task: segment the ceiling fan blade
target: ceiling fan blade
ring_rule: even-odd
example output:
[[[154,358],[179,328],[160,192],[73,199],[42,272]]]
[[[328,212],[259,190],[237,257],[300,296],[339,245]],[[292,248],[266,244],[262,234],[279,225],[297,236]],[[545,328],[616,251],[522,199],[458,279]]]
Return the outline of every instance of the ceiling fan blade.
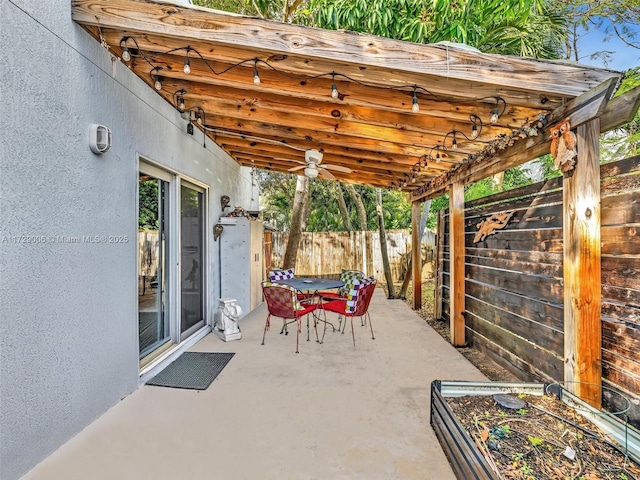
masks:
[[[306,168],[306,165],[299,165],[301,166],[296,166],[289,169],[287,170],[290,172],[296,171],[299,170]]]
[[[320,168],[318,169],[319,173],[319,176],[324,179],[333,180],[334,180],[337,178],[327,170],[324,168]]]
[[[325,164],[321,167],[328,169],[344,173],[351,173],[352,171],[350,168],[342,166],[329,164]]]

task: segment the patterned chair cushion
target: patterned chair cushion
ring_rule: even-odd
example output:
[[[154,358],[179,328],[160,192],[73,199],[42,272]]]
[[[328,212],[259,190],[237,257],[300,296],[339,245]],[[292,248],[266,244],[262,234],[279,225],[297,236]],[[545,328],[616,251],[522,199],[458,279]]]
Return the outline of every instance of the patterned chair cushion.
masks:
[[[342,270],[340,279],[346,284],[338,290],[338,294],[343,297],[346,297],[349,291],[351,290],[355,280],[362,280],[365,276],[364,272],[356,270]]]
[[[357,304],[359,299],[358,293],[364,286],[369,285],[375,282],[374,276],[369,278],[357,279],[354,280],[352,285],[346,296],[347,298],[345,308],[345,312],[352,313],[356,311]]]
[[[279,287],[276,289],[272,290],[271,300],[281,309],[291,308],[292,305],[294,310],[298,310],[300,311],[306,308],[300,304],[296,289],[292,286],[280,283],[267,282],[262,282],[263,291],[265,287]]]
[[[273,269],[268,272],[268,277],[269,281],[279,281],[293,279],[294,277],[294,267],[289,269]]]

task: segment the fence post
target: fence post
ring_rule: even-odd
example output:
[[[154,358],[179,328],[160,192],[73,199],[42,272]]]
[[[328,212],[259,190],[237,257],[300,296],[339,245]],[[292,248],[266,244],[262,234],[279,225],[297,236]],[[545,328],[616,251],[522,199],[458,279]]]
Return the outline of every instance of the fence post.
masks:
[[[577,143],[578,159],[574,171],[564,177],[563,200],[564,288],[564,379],[568,389],[596,408],[600,408],[602,392],[601,303],[601,235],[600,192],[599,143],[600,120],[596,119],[579,126],[577,130]]]

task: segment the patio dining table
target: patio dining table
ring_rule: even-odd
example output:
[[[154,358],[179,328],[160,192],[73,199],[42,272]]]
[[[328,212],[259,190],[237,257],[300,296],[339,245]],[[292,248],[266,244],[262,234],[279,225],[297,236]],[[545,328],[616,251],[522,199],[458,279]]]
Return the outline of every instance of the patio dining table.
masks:
[[[295,278],[285,280],[281,280],[280,283],[284,283],[293,286],[297,290],[303,292],[316,292],[322,290],[327,290],[340,288],[344,286],[344,282],[338,279],[297,277]]]
[[[342,280],[336,279],[305,277],[298,277],[285,280],[281,280],[278,282],[293,286],[298,292],[312,292],[312,298],[316,298],[315,294],[321,290],[328,290],[342,288],[345,284]],[[326,330],[326,324],[330,324],[335,333],[336,327],[325,319],[321,318],[314,311],[312,314],[314,318],[315,326],[319,321],[325,323],[325,332]],[[307,323],[307,341],[309,341],[309,326]],[[317,298],[320,303],[323,300],[318,296]]]

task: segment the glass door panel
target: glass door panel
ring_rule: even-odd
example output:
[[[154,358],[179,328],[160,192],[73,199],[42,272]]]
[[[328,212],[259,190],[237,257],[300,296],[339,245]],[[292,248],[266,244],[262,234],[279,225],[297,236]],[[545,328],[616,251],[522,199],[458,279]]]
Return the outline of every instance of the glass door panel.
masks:
[[[180,237],[180,255],[181,275],[180,279],[181,293],[181,340],[187,337],[200,328],[205,325],[204,306],[204,202],[205,197],[204,191],[196,186],[181,184],[180,213],[181,228]]]
[[[138,282],[139,355],[141,359],[155,351],[170,340],[170,333],[167,304],[168,271],[167,264],[168,244],[169,182],[144,173],[139,173],[139,182]]]

